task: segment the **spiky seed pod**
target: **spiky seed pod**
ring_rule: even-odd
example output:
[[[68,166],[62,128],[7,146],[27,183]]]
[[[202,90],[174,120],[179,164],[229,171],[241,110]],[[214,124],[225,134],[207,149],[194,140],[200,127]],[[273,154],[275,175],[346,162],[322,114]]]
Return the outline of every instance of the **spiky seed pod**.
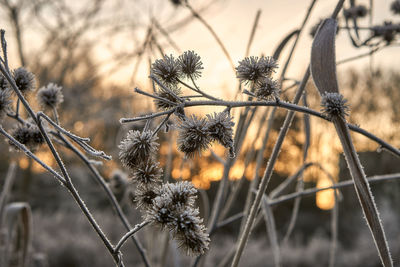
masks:
[[[178,61],[179,64],[181,69],[182,74],[189,78],[198,79],[201,75],[201,71],[203,68],[200,56],[199,56],[193,51],[186,51],[181,55],[179,56]]]
[[[322,97],[321,105],[322,107],[322,112],[330,119],[331,119],[336,116],[338,117],[342,117],[343,118],[348,115],[349,108],[347,104],[346,105],[347,101],[342,95],[338,93],[333,93],[325,92],[325,93]]]
[[[376,26],[372,28],[373,34],[374,36],[378,37],[382,37],[388,44],[392,42],[395,38],[396,34],[396,30],[391,27],[393,25],[391,21],[385,21],[383,26]]]
[[[212,139],[219,142],[222,145],[227,148],[229,148],[230,156],[233,157],[235,156],[234,152],[233,131],[234,122],[233,121],[233,117],[227,112],[219,112],[221,113],[207,114],[208,121],[207,123],[208,131]]]
[[[279,95],[280,87],[278,82],[277,81],[270,78],[265,78],[256,88],[255,95],[260,99],[272,100],[279,99]]]
[[[137,186],[135,192],[134,201],[137,207],[138,208],[143,211],[147,212],[151,210],[154,205],[154,201],[160,194],[159,187],[157,186]]]
[[[393,13],[396,14],[400,14],[400,0],[396,0],[391,3],[391,8],[390,8]]]
[[[48,85],[39,89],[37,93],[37,99],[39,103],[43,108],[47,109],[51,109],[56,108],[59,104],[63,102],[64,98],[63,94],[62,93],[62,87],[57,85],[53,83],[49,83]]]
[[[366,16],[368,12],[367,8],[363,5],[359,5],[352,7],[343,10],[343,13],[346,19],[355,18],[359,18],[364,17]]]
[[[151,73],[160,79],[167,84],[176,84],[181,75],[182,75],[180,65],[179,65],[177,60],[171,55],[170,56],[166,55],[165,55],[163,59],[158,59],[152,64]]]
[[[20,68],[14,70],[13,73],[13,77],[16,84],[18,88],[21,92],[25,94],[29,92],[34,90],[36,85],[35,82],[35,77],[31,72],[27,71],[24,67],[20,67]]]
[[[193,206],[196,198],[197,190],[191,182],[181,181],[182,182],[171,183],[167,183],[162,186],[161,190],[161,194],[166,200],[171,210],[176,209],[179,207],[188,207]]]
[[[206,229],[203,224],[203,220],[198,217],[199,213],[198,209],[194,209],[190,207],[188,208],[182,208],[178,210],[174,211],[175,216],[173,217],[173,221],[168,224],[169,228],[172,233],[174,238],[178,241],[179,246],[182,250],[186,251],[186,254],[191,255],[198,256],[204,254],[205,251],[208,250],[210,241],[209,235],[206,233]]]
[[[132,130],[128,132],[127,137],[123,140],[119,146],[120,151],[119,153],[119,157],[123,165],[133,170],[134,170],[141,164],[152,158],[157,150],[159,145],[157,142],[158,138],[152,131],[145,131],[141,132]]]
[[[255,84],[261,81],[265,78],[270,76],[275,70],[278,66],[275,60],[271,57],[257,57],[251,56],[246,58],[239,62],[239,66],[236,69],[236,75],[240,82],[247,84],[251,83]]]
[[[110,187],[113,193],[116,197],[118,201],[122,200],[128,187],[129,182],[128,184],[127,174],[122,171],[118,169],[114,169],[112,173],[110,179]]]
[[[211,138],[208,132],[207,121],[203,118],[199,119],[194,115],[189,117],[185,117],[182,121],[178,126],[179,130],[178,141],[178,149],[185,154],[185,158],[192,158],[197,153],[200,155],[202,151],[206,150],[210,146]]]
[[[173,95],[169,92],[160,88],[156,93],[156,95],[160,97],[168,100],[173,103],[168,103],[164,101],[157,99],[154,100],[154,104],[155,103],[157,108],[161,110],[168,110],[175,107],[175,106],[179,104],[179,100]],[[168,86],[168,90],[169,89],[178,97],[182,95],[181,89],[178,86],[171,84],[169,85]],[[176,105],[171,104],[176,102]]]
[[[0,75],[0,91],[8,90],[9,88],[9,84],[5,77],[1,74]]]
[[[158,162],[154,162],[154,161],[150,159],[144,163],[134,170],[132,178],[132,182],[138,185],[139,186],[145,186],[150,187],[154,185],[158,185],[161,181],[161,178],[163,171]]]
[[[182,4],[182,0],[170,0],[171,3],[176,7],[180,6]]]
[[[0,123],[2,120],[9,111],[10,111],[11,107],[12,100],[11,99],[11,95],[10,91],[6,89],[7,90],[0,90]]]
[[[173,210],[170,209],[170,199],[167,198],[163,195],[159,195],[154,198],[151,207],[147,210],[145,216],[144,214],[145,220],[149,221],[152,225],[160,227],[162,229],[166,228],[168,224],[172,222],[173,220],[174,215]]]
[[[32,151],[36,151],[36,150],[40,145],[44,143],[44,138],[41,133],[39,129],[36,124],[29,122],[24,123],[26,124],[19,124],[12,130],[11,134],[16,140],[22,144],[23,144]],[[19,149],[10,141],[9,142],[10,145],[17,150]]]

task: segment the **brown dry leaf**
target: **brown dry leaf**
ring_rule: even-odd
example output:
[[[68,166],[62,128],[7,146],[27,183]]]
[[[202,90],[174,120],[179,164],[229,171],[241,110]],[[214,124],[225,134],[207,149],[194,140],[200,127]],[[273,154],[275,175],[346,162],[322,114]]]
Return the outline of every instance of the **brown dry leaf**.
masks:
[[[317,88],[321,96],[326,92],[339,93],[339,89],[337,80],[336,69],[335,46],[335,38],[337,27],[337,23],[335,19],[330,18],[323,21],[320,26],[312,44],[311,57],[310,68],[312,77]]]

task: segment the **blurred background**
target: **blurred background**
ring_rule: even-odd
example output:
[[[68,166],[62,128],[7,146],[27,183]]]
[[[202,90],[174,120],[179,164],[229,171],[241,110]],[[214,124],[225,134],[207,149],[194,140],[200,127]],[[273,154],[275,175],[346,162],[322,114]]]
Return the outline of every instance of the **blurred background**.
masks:
[[[98,169],[110,182],[133,224],[140,221],[140,215],[133,207],[129,186],[112,181],[114,169],[123,169],[118,159],[118,145],[128,130],[144,128],[140,122],[121,126],[119,118],[139,116],[155,110],[153,100],[133,93],[135,87],[150,92],[153,86],[148,78],[151,63],[166,54],[177,56],[188,50],[194,50],[202,59],[204,70],[198,83],[203,90],[211,95],[229,100],[235,99],[239,84],[234,68],[245,56],[255,17],[260,15],[248,56],[272,55],[279,44],[290,32],[299,28],[312,1],[308,0],[254,0],[244,1],[236,0],[190,1],[191,6],[204,19],[205,24],[178,0],[92,0],[88,1],[44,0],[0,0],[0,27],[6,30],[10,67],[15,68],[23,66],[35,74],[38,89],[52,81],[63,87],[64,101],[59,109],[61,125],[77,134],[91,139],[93,147],[100,149],[113,156],[113,160],[102,164]],[[38,165],[19,153],[9,151],[8,143],[2,139],[0,146],[0,184],[2,186],[10,161],[18,162],[17,180],[13,190],[12,201],[28,201],[33,209],[33,266],[112,266],[112,261],[71,198],[55,180]],[[399,38],[396,30],[391,41],[376,35],[377,43],[385,43],[375,54],[346,62],[357,55],[365,55],[374,50],[372,46],[355,47],[348,35],[343,14],[339,20],[340,29],[337,36],[336,55],[338,61],[344,61],[338,67],[339,81],[343,95],[348,99],[351,110],[349,120],[397,147],[400,147],[400,99]],[[285,266],[326,266],[329,258],[330,226],[332,209],[334,205],[334,190],[327,190],[303,199],[297,223],[290,241],[282,250]],[[340,191],[338,266],[380,266],[368,229],[363,220],[353,188],[349,187]],[[190,180],[213,200],[223,169],[222,165],[213,158],[210,151],[192,160],[185,160],[182,154],[176,150],[176,131],[160,134],[160,159],[166,179]],[[305,188],[325,187],[350,178],[334,128],[327,122],[311,117],[311,140],[308,162],[317,162],[333,177],[334,181],[317,167],[309,167],[304,173]],[[124,231],[98,186],[82,163],[69,150],[59,149],[81,194],[111,240],[117,240]],[[280,98],[292,100],[296,87],[289,88],[301,79],[309,62],[312,39],[310,32],[321,19],[329,16],[336,5],[336,1],[317,1],[300,39],[282,85],[286,89]],[[261,129],[256,124],[265,121],[262,111],[255,114],[255,122],[249,129],[242,148],[229,175],[233,185],[240,183],[244,197],[251,180],[263,174],[265,163],[255,175],[255,152],[261,149],[263,136],[266,126]],[[395,180],[371,186],[379,207],[395,261],[400,262],[399,194],[400,184]],[[304,128],[302,115],[297,115],[284,144],[269,188],[273,189],[283,180],[297,172],[303,161]],[[400,172],[399,159],[385,151],[380,151],[377,144],[355,133],[353,137],[367,176]],[[393,1],[386,0],[372,1],[355,1],[365,6],[371,15],[359,20],[361,40],[377,34],[370,28],[390,22],[398,26],[400,17],[389,10]],[[264,260],[273,256],[264,233],[263,238],[253,236],[243,257],[242,266],[270,266]],[[215,266],[227,251],[224,244],[234,242],[238,225],[233,223],[221,231],[212,243],[206,266]],[[278,234],[285,235],[294,202],[289,201],[274,207]],[[278,109],[264,154],[266,164],[286,112]],[[313,109],[320,110],[318,94],[310,80],[307,89],[309,104]],[[123,253],[127,263],[139,260],[136,249],[128,243]],[[175,266],[186,266],[189,258],[171,253],[169,263]],[[35,154],[48,164],[56,166],[48,150],[42,149]],[[223,109],[203,107],[189,109],[189,113],[204,114]],[[145,247],[149,250],[158,248],[149,233],[143,235]],[[205,23],[216,33],[230,55],[224,53]],[[215,144],[212,149],[218,156],[225,157],[226,149]],[[283,64],[291,49],[285,48],[278,63]],[[237,203],[231,214],[239,212],[245,203]],[[261,223],[254,232],[265,232],[265,227]],[[30,102],[39,110],[33,95]],[[286,191],[295,190],[294,185]]]

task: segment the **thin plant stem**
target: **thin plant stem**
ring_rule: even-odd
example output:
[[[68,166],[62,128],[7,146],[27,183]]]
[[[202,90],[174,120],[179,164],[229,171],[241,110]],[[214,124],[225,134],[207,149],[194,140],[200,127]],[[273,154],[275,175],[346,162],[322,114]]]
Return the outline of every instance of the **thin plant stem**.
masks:
[[[282,266],[281,259],[281,255],[278,240],[276,228],[275,219],[272,211],[269,205],[269,200],[264,194],[262,204],[262,208],[266,225],[268,236],[273,252],[274,261],[275,267],[280,267]]]
[[[292,57],[294,53],[294,51],[300,38],[300,35],[304,28],[306,23],[308,20],[314,7],[314,6],[317,1],[318,0],[312,0],[312,1],[306,13],[306,15],[303,20],[302,24],[300,27],[300,31],[297,35],[291,49],[289,53],[288,59],[287,59],[283,68],[281,74],[280,80],[282,81],[285,77],[285,75]]]
[[[253,42],[255,34],[259,21],[261,14],[261,9],[259,9],[256,14],[253,25],[251,32],[246,49],[245,56],[246,58],[249,55],[251,46]]]
[[[349,130],[344,118],[337,116],[333,116],[333,122],[342,145],[346,160],[348,166],[352,177],[354,181],[354,186],[361,206],[372,235],[383,265],[386,267],[391,267],[393,264],[383,227],[380,218],[374,199],[364,172],[350,136]]]
[[[138,224],[132,229],[128,232],[121,238],[117,244],[114,249],[114,253],[118,253],[120,250],[122,246],[126,241],[126,240],[132,236],[137,232],[142,229],[142,228],[150,223],[150,221],[143,221],[142,223]]]
[[[216,40],[230,64],[233,71],[235,72],[235,67],[233,63],[233,61],[231,57],[220,38],[218,36],[211,26],[207,23],[205,19],[189,5],[188,1],[185,1],[185,5],[189,10],[192,13],[193,17],[197,18],[209,31],[213,36],[215,40]]]
[[[64,178],[57,172],[41,160],[34,154],[24,145],[18,142],[17,140],[4,130],[2,126],[0,124],[0,133],[4,135],[7,138],[19,149],[25,153],[28,157],[33,159],[34,160],[45,169],[55,176],[56,179],[64,186],[66,182]]]
[[[311,115],[325,120],[330,121],[325,115],[317,111],[292,103],[280,101],[279,102],[273,101],[191,101],[180,104],[183,107],[208,106],[226,106],[232,108],[242,107],[257,106],[273,106],[283,108],[288,110],[293,111],[299,112]],[[349,129],[356,132],[361,134],[374,141],[395,155],[400,156],[400,150],[391,145],[383,140],[363,129],[357,126],[352,124],[348,124]],[[166,111],[159,112],[144,116],[140,117],[132,118],[124,118],[120,119],[120,123],[126,123],[155,118],[169,113],[172,113],[176,110],[174,109]]]
[[[354,181],[352,180],[348,180],[346,181],[340,182],[333,185],[332,186],[317,188],[306,189],[303,191],[291,193],[272,200],[270,201],[270,205],[273,206],[292,200],[298,197],[302,197],[316,194],[316,193],[327,190],[336,189],[337,189],[354,185]],[[393,173],[395,174],[379,175],[370,177],[367,179],[369,183],[374,183],[393,180],[396,180],[400,179],[400,173]]]
[[[231,266],[236,267],[239,263],[239,261],[250,234],[250,232],[257,214],[263,195],[266,189],[272,174],[273,168],[280,152],[281,147],[288,131],[290,125],[294,117],[294,111],[289,111],[286,117],[280,132],[277,140],[275,144],[262,180],[253,203],[250,210],[244,229],[239,239],[237,246],[236,252]],[[293,102],[297,104],[302,94],[306,84],[310,75],[309,67],[307,70],[305,74],[297,92],[295,98]]]
[[[2,224],[4,219],[4,215],[3,211],[8,199],[9,193],[10,192],[16,176],[16,168],[17,164],[13,161],[9,164],[6,176],[3,183],[1,192],[0,193],[0,228],[2,228]]]
[[[70,142],[62,135],[58,135],[58,136],[70,150],[74,152],[82,161],[89,169],[92,173],[95,179],[100,185],[102,187],[108,198],[118,217],[128,231],[132,228],[117,200],[107,184],[104,179],[86,156],[81,152]],[[141,256],[142,259],[146,267],[150,266],[146,253],[138,239],[133,235],[132,239]]]

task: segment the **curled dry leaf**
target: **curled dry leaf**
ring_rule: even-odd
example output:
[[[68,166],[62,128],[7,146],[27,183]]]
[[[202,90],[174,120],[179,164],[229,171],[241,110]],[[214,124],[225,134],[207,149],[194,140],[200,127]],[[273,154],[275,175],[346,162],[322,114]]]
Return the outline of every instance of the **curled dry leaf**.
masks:
[[[310,68],[312,77],[315,84],[321,96],[326,92],[335,93],[339,93],[339,89],[337,80],[336,69],[335,46],[335,38],[336,34],[337,24],[336,20],[332,19],[325,19],[321,24],[314,39],[312,46]]]

